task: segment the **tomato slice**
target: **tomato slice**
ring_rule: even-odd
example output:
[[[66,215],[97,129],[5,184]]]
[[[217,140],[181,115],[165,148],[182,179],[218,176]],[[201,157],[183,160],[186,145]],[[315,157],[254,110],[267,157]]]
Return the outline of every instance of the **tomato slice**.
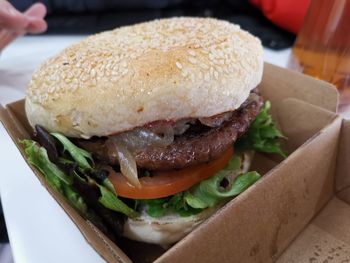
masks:
[[[114,186],[118,196],[135,199],[152,199],[166,197],[188,189],[198,182],[208,178],[225,167],[233,155],[233,148],[231,147],[223,153],[219,158],[207,163],[179,170],[170,171],[154,172],[152,177],[144,177],[140,178],[141,188],[138,188],[130,184],[122,174],[115,172],[112,168],[108,169],[110,171],[109,178]]]

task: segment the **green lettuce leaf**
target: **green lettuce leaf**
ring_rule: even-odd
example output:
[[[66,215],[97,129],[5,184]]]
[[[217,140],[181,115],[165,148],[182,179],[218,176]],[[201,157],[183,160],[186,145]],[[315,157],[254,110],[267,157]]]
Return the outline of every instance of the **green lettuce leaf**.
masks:
[[[201,182],[185,193],[184,198],[188,205],[194,208],[200,209],[204,209],[209,207],[213,207],[229,197],[236,196],[245,190],[251,185],[255,183],[261,176],[256,172],[250,172],[244,173],[240,175],[231,183],[229,175],[240,168],[241,164],[241,158],[236,154],[230,161],[226,168],[218,172],[217,174],[210,178]],[[224,190],[222,186],[221,188],[221,183],[224,179],[228,180],[228,185]]]
[[[174,212],[182,216],[188,216],[196,214],[207,208],[215,206],[231,197],[239,195],[241,193],[258,180],[261,176],[256,172],[250,172],[244,173],[236,177],[234,181],[229,183],[229,185],[225,188],[221,187],[221,183],[224,179],[230,181],[230,175],[241,167],[241,159],[238,155],[234,155],[226,167],[210,178],[199,183],[190,189],[190,190],[178,193],[170,197],[164,198],[145,200],[137,200],[137,206],[145,206],[147,214],[156,218],[163,216],[170,212]]]
[[[68,199],[70,204],[79,212],[84,216],[89,219],[90,215],[88,214],[88,210],[87,205],[82,197],[71,187],[66,185],[62,185],[62,191],[61,193]]]
[[[44,175],[45,179],[52,188],[63,195],[75,209],[83,215],[87,215],[87,206],[82,197],[73,189],[72,184],[72,178],[64,173],[54,164],[49,160],[46,149],[44,147],[40,147],[35,141],[29,140],[23,140],[19,142],[24,145],[26,154],[27,154],[29,163],[33,165]]]
[[[111,181],[110,181],[108,177],[107,178],[103,180],[102,185],[105,187],[115,195],[117,196],[117,194],[115,190],[114,186]]]
[[[102,196],[100,197],[99,202],[107,208],[124,214],[128,216],[129,217],[133,218],[138,216],[138,213],[134,210],[128,206],[118,198],[115,194],[110,191],[105,187],[100,185],[98,185],[100,189],[101,193]]]
[[[222,179],[218,176],[215,178],[218,180],[204,181],[202,182],[196,187],[191,191],[186,192],[185,197],[184,197],[189,206],[199,209],[203,209],[215,206],[229,197],[233,197],[238,195],[244,191],[257,181],[261,177],[256,171],[241,174],[236,178],[229,189],[224,191],[220,190],[219,184]]]
[[[118,197],[113,185],[109,179],[108,178],[108,177],[103,180],[102,185],[96,182],[96,180],[89,175],[90,174],[84,173],[82,176],[75,172],[73,174],[77,180],[78,180],[82,183],[92,185],[90,186],[95,186],[99,188],[101,195],[98,201],[106,208],[110,209],[114,211],[122,213],[128,216],[129,217],[135,217],[139,214],[137,212],[128,206],[121,200]]]
[[[191,216],[198,213],[202,211],[202,209],[197,209],[192,207],[187,204],[184,198],[185,192],[180,192],[170,197],[164,198],[153,199],[143,200],[137,200],[137,206],[145,206],[147,214],[154,218],[158,218],[163,216],[168,213],[172,212],[178,214],[183,217]]]
[[[87,206],[84,200],[72,186],[73,178],[67,175],[62,171],[53,163],[49,160],[46,149],[44,147],[40,147],[35,141],[29,140],[23,140],[19,142],[25,146],[25,151],[28,157],[28,162],[38,168],[44,176],[49,185],[55,190],[63,195],[75,209],[79,212],[86,218],[91,218],[91,214],[88,210]],[[99,187],[101,195],[99,202],[107,208],[119,212],[123,213],[129,217],[133,217],[137,216],[137,212],[130,208],[117,197],[114,187],[108,178],[103,181],[103,185],[99,184],[86,173],[81,176],[76,172],[71,173],[81,182],[94,184]],[[70,148],[69,153],[73,149],[72,157],[77,163],[88,156],[80,149],[72,144],[62,135],[58,134],[61,140],[65,142],[66,146]],[[62,157],[60,157],[58,161],[63,164],[71,164],[75,162]],[[85,169],[93,169],[85,166]],[[83,175],[87,179],[82,178]],[[75,155],[78,158],[74,158]]]
[[[51,133],[51,135],[55,137],[63,146],[65,151],[68,151],[71,156],[77,163],[81,169],[86,170],[92,170],[92,168],[88,160],[93,161],[91,154],[83,149],[80,148],[73,144],[68,138],[63,135],[59,133]]]
[[[280,139],[284,137],[274,123],[272,117],[269,113],[272,104],[268,101],[266,101],[262,109],[253,122],[249,128],[246,134],[237,140],[235,144],[235,149],[239,151],[250,150],[255,150],[259,152],[276,153],[286,157],[286,153],[282,150],[281,145]]]
[[[137,199],[138,206],[145,205],[147,210],[147,214],[151,216],[152,217],[157,218],[161,217],[166,214],[169,198],[158,198],[158,199],[138,200]]]
[[[53,184],[53,187],[58,186],[60,181],[61,181],[68,185],[72,185],[72,178],[67,175],[61,171],[58,167],[49,160],[47,152],[45,148],[39,146],[35,141],[29,140],[23,140],[19,142],[24,145],[26,154],[27,154],[29,163],[33,165],[39,169],[45,176],[48,182]]]
[[[184,198],[187,191],[183,192],[181,192],[176,194],[171,197],[168,206],[171,208],[178,214],[183,217],[194,215],[202,211],[204,209],[200,209],[194,208],[188,205],[188,204]]]

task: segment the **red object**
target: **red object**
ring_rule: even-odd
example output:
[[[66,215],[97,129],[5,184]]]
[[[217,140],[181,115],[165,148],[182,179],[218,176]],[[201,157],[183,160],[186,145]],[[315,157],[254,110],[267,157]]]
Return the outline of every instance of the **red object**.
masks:
[[[152,199],[166,197],[187,190],[197,183],[212,176],[227,166],[228,163],[233,155],[233,148],[231,147],[223,153],[224,154],[217,159],[209,162],[194,166],[185,168],[181,170],[165,171],[153,172],[153,177],[143,177],[139,179],[142,188],[137,188],[130,184],[122,174],[117,173],[111,168],[106,167],[110,172],[108,177],[114,186],[118,196],[135,199]]]
[[[261,9],[264,15],[270,20],[277,25],[293,33],[297,34],[302,25],[305,16],[311,0],[250,0],[251,3]]]

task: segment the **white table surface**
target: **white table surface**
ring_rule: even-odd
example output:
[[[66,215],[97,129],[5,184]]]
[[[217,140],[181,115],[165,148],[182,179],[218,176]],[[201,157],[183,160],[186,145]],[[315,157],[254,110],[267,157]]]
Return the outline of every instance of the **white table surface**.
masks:
[[[77,228],[63,210],[42,186],[24,160],[1,124],[0,125],[0,193],[13,255],[15,262],[24,263],[68,263],[73,262],[96,263],[104,261],[87,243]],[[0,56],[0,103],[4,105],[24,97],[26,85],[34,69],[47,58],[55,54],[68,45],[80,40],[83,36],[38,36],[34,37],[22,37],[9,46]],[[285,67],[290,53],[289,49],[277,52],[265,49],[264,57],[267,62]]]

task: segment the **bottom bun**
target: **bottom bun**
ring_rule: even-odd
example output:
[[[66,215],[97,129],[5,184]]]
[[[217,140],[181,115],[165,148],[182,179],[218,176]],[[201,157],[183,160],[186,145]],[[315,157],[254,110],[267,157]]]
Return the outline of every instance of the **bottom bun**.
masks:
[[[156,244],[166,247],[180,240],[206,219],[218,210],[223,205],[219,205],[215,207],[206,209],[198,214],[186,217],[182,217],[177,214],[171,214],[158,218],[154,218],[148,215],[146,211],[142,211],[139,217],[133,219],[129,218],[124,225],[124,236],[132,240]],[[253,157],[253,152],[246,152],[242,155],[243,159],[241,168],[234,173],[238,175],[248,171]]]
[[[138,218],[128,219],[124,226],[124,236],[130,239],[143,242],[157,244],[166,247],[176,242],[181,239],[194,229],[198,225],[213,214],[218,208],[209,208],[211,209],[206,209],[202,212],[198,214],[186,217],[181,217],[177,214],[167,215],[160,218],[154,218],[150,216],[144,211]]]

